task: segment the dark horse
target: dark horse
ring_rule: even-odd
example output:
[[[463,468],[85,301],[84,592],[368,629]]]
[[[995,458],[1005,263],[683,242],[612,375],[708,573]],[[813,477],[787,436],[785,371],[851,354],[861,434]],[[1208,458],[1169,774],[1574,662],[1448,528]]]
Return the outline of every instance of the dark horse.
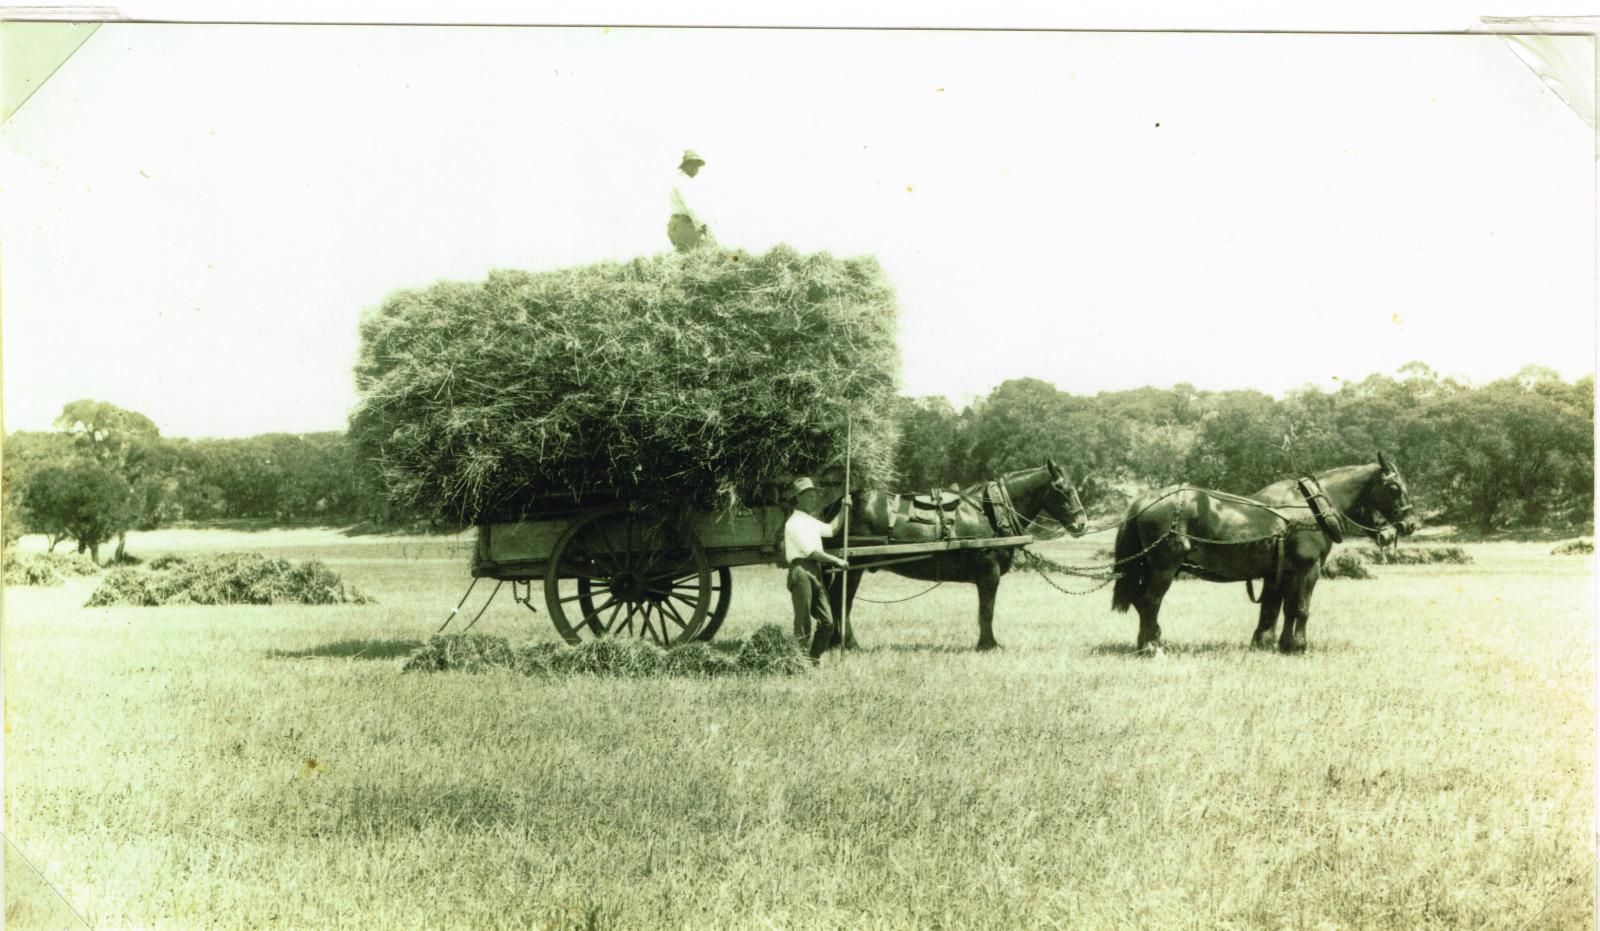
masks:
[[[1312,478],[1281,481],[1245,497],[1180,484],[1135,498],[1116,538],[1115,555],[1121,575],[1114,586],[1112,608],[1120,613],[1136,607],[1141,622],[1137,642],[1140,651],[1161,652],[1161,629],[1157,618],[1165,595],[1179,569],[1209,581],[1263,581],[1259,623],[1252,640],[1257,647],[1269,648],[1281,608],[1285,619],[1278,645],[1284,653],[1305,651],[1310,600],[1325,559],[1347,526],[1377,536],[1390,524],[1403,536],[1417,530],[1405,482],[1397,469],[1380,452],[1377,464],[1349,466],[1318,473]]]
[[[856,492],[850,530],[851,545],[933,542],[943,539],[990,539],[1031,533],[1040,514],[1047,514],[1074,536],[1083,533],[1087,518],[1074,485],[1052,460],[1043,466],[1009,473],[993,481],[975,484],[959,492],[939,492],[920,499],[878,491]],[[884,566],[882,570],[929,582],[962,582],[977,585],[979,598],[979,651],[998,648],[992,629],[995,598],[1000,578],[1012,568],[1016,547],[949,550]],[[880,571],[867,564],[848,571],[848,602],[853,604],[862,571]],[[856,646],[847,617],[835,627],[834,645]],[[830,584],[830,604],[835,618],[841,618],[842,587],[836,574]],[[809,637],[809,630],[795,633]]]

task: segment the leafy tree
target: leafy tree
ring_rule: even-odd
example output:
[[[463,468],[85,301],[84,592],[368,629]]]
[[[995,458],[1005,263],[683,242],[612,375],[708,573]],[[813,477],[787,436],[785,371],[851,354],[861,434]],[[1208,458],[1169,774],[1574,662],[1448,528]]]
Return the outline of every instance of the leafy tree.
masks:
[[[0,509],[0,535],[3,535],[3,548],[8,550],[23,533],[22,512],[17,500],[20,487],[14,480],[11,460],[0,452]]]
[[[1239,493],[1249,493],[1296,469],[1287,451],[1293,446],[1293,433],[1270,396],[1254,391],[1230,391],[1207,397],[1200,402],[1205,412],[1201,417],[1196,443],[1185,466],[1191,483]]]
[[[1429,431],[1432,477],[1444,493],[1447,506],[1482,534],[1515,520],[1538,524],[1554,509],[1572,500],[1592,501],[1593,449],[1592,380],[1568,387],[1558,381],[1520,376],[1433,400],[1421,412]]]
[[[121,475],[102,464],[86,460],[78,460],[65,465],[45,467],[33,473],[23,491],[21,503],[26,510],[28,525],[57,539],[68,536],[77,542],[78,552],[88,551],[95,561],[99,562],[99,546],[124,532],[138,517],[131,487]]]
[[[968,477],[975,480],[1042,464],[1048,458],[1053,459],[1074,479],[1086,507],[1094,509],[1105,504],[1123,467],[1127,431],[1122,421],[1106,418],[1098,411],[1095,399],[1074,397],[1039,379],[1016,379],[1001,384],[987,398],[973,406],[966,430]]]
[[[79,452],[88,459],[119,475],[129,487],[129,504],[133,514],[119,530],[115,558],[121,559],[125,553],[127,529],[131,526],[152,527],[160,523],[166,485],[159,477],[162,457],[158,429],[148,417],[103,401],[79,400],[65,405],[54,425],[70,436]]]

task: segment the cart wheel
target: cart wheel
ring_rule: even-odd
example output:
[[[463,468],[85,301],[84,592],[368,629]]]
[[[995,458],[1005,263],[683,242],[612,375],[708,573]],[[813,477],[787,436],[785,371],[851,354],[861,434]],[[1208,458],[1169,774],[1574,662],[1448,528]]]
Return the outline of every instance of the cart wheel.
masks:
[[[555,543],[548,566],[545,587],[547,609],[559,633],[570,643],[580,643],[580,631],[593,636],[639,636],[665,647],[689,641],[699,634],[711,614],[716,592],[713,576],[698,539],[619,505],[589,513],[575,520]]]
[[[711,641],[726,618],[731,603],[732,589],[732,577],[730,568],[725,566],[716,569],[712,579],[713,604],[705,624],[697,636],[700,641]]]
[[[717,567],[711,576],[712,606],[704,624],[697,636],[698,640],[708,642],[712,640],[726,618],[731,600],[732,577],[730,567]],[[585,617],[596,615],[596,606],[593,595],[594,587],[588,578],[579,578],[576,583],[579,598],[578,604]],[[589,630],[597,636],[605,635],[597,616],[588,623]]]

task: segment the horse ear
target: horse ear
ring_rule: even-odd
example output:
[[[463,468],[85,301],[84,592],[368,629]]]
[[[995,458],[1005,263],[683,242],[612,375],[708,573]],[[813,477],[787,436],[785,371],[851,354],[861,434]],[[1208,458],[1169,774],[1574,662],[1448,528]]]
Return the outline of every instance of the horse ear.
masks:
[[[1049,471],[1053,477],[1059,478],[1060,472],[1059,468],[1052,458],[1047,457],[1046,464]]]
[[[1392,473],[1394,470],[1392,465],[1381,450],[1377,453],[1379,465],[1384,473]]]

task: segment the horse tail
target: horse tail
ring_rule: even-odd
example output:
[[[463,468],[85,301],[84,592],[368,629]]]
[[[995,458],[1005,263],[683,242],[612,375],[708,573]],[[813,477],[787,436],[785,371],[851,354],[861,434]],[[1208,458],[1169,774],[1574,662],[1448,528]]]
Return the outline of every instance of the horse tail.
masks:
[[[1134,558],[1142,548],[1136,519],[1132,516],[1120,526],[1116,536],[1114,550],[1115,565],[1112,571],[1119,573],[1113,587],[1112,610],[1125,613],[1142,591],[1145,573],[1145,558]]]

